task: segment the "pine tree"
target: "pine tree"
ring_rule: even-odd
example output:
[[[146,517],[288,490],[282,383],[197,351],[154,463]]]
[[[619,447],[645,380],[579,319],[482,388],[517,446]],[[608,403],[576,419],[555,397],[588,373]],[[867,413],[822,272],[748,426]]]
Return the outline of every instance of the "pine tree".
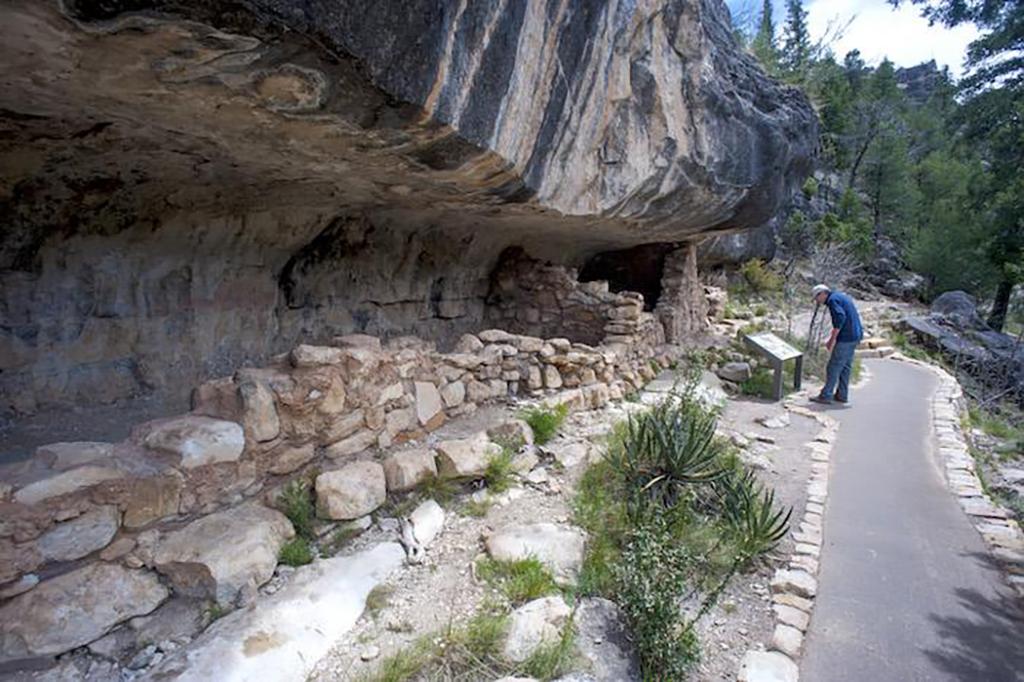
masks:
[[[758,28],[751,47],[754,54],[770,73],[776,70],[778,58],[775,42],[775,30],[772,14],[773,10],[771,0],[763,0],[762,13]]]
[[[787,0],[787,14],[781,58],[782,65],[792,79],[802,82],[810,65],[811,49],[811,42],[807,22],[807,12],[803,6],[802,0]]]

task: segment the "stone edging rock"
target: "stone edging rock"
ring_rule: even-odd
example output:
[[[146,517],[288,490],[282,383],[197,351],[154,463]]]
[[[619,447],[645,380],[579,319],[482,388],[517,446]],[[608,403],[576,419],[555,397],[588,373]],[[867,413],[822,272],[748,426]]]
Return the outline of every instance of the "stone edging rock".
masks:
[[[940,381],[932,400],[932,417],[937,449],[948,486],[974,527],[981,535],[992,556],[1004,569],[1008,581],[1020,597],[1024,599],[1024,536],[1018,523],[1011,518],[1007,511],[992,501],[985,491],[975,469],[975,462],[969,450],[960,419],[965,408],[963,391],[955,377],[940,367],[896,353],[892,358],[930,370]]]
[[[812,460],[811,475],[807,485],[807,502],[803,517],[791,535],[796,542],[787,567],[776,571],[771,582],[772,602],[775,615],[775,626],[772,638],[767,650],[750,649],[743,657],[737,679],[741,682],[796,682],[799,678],[799,659],[812,614],[816,595],[820,553],[823,541],[824,515],[828,492],[829,463],[838,425],[836,420],[796,404],[790,399],[785,405],[786,409],[798,415],[814,419],[822,428],[813,440],[806,444]]]

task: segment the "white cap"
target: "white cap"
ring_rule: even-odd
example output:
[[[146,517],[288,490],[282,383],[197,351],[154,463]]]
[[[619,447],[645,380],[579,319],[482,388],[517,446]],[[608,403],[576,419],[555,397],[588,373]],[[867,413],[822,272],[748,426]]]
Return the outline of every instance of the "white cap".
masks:
[[[825,292],[825,293],[829,293],[831,290],[827,285],[823,284],[818,284],[813,287],[812,292],[812,297],[817,298],[818,294]]]

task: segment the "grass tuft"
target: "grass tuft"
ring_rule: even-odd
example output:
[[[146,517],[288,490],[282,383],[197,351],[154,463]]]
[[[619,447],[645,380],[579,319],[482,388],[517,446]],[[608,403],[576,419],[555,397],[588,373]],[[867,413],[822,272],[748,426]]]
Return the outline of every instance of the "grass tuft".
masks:
[[[558,433],[568,414],[568,405],[560,404],[553,409],[537,407],[526,410],[521,417],[527,422],[533,431],[536,444],[542,445],[548,442]]]
[[[492,456],[489,460],[484,475],[484,479],[487,487],[494,493],[501,493],[509,489],[513,485],[515,472],[513,467],[514,451],[502,447],[501,452]]]
[[[314,558],[312,547],[307,539],[301,536],[297,536],[281,547],[278,558],[280,563],[289,566],[297,567],[311,563]]]
[[[296,479],[285,485],[277,499],[277,506],[291,522],[298,536],[308,541],[314,539],[315,507],[312,486],[307,480]]]
[[[483,558],[477,564],[477,572],[480,577],[500,591],[512,605],[517,606],[534,599],[558,592],[558,587],[550,570],[536,558],[531,557],[525,559],[508,561]]]

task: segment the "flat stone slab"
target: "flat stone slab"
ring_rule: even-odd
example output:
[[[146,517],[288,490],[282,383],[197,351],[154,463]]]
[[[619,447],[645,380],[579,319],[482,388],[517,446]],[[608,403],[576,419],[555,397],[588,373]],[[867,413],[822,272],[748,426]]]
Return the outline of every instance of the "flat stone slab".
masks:
[[[58,474],[29,484],[17,490],[13,496],[14,501],[22,504],[31,505],[40,503],[51,498],[73,493],[107,481],[123,478],[123,473],[110,467],[87,465],[62,472]]]
[[[132,570],[117,564],[97,562],[76,570],[42,582],[29,591],[12,599],[0,607],[0,662],[35,656],[52,656],[86,644],[102,636],[115,625],[129,618],[150,613],[166,599],[169,593],[154,573],[142,570]]]
[[[277,682],[304,682],[315,665],[346,632],[352,628],[363,612],[367,595],[387,575],[402,565],[406,554],[398,543],[385,543],[354,555],[317,561],[299,569],[285,587],[270,597],[232,613],[216,622],[189,647],[173,655],[152,672],[155,679],[163,675],[184,682],[240,682],[254,680],[273,680]]]
[[[585,541],[585,533],[576,528],[547,523],[511,526],[498,530],[486,539],[486,546],[489,554],[495,559],[512,561],[534,557],[549,567],[560,582],[573,582],[582,564]]]
[[[106,505],[95,509],[68,521],[58,524],[37,540],[37,546],[43,558],[49,561],[70,561],[84,557],[106,546],[114,537],[120,524],[120,513],[115,505]]]

